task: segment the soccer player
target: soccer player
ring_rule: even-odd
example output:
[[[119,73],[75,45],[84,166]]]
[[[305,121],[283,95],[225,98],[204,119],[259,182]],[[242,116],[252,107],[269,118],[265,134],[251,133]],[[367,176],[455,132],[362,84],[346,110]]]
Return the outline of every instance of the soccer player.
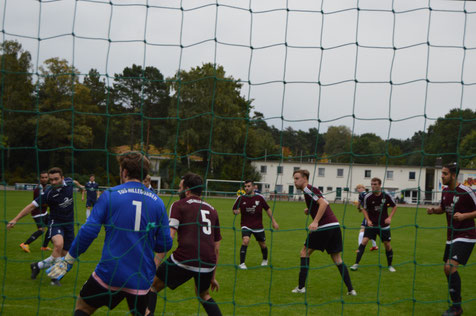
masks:
[[[142,175],[147,173],[150,164],[147,158],[137,152],[130,152],[119,157],[121,185],[108,189],[101,195],[85,225],[82,226],[69,251],[64,258],[50,269],[49,276],[55,278],[61,278],[81,254],[85,252],[98,235],[103,224],[105,228],[105,237],[102,256],[95,270],[83,286],[76,304],[75,316],[92,315],[99,307],[106,306],[112,311],[125,297],[131,313],[135,315],[144,315],[147,307],[148,299],[148,294],[156,269],[154,261],[154,252],[161,253],[167,252],[172,246],[167,215],[163,201],[156,195],[145,188],[141,182]]]
[[[356,187],[356,191],[359,193],[357,209],[361,212],[362,212],[362,208],[364,203],[364,198],[367,193],[363,184],[358,184]],[[359,246],[362,242],[364,234],[365,227],[367,226],[367,222],[365,218],[365,216],[362,222],[361,227],[358,238],[358,244]],[[371,251],[379,250],[375,240],[373,238],[372,241],[372,246],[370,250]]]
[[[351,271],[356,271],[358,269],[359,263],[362,257],[369,239],[375,239],[378,234],[385,247],[389,272],[394,272],[397,270],[392,266],[393,252],[390,241],[391,240],[390,223],[396,211],[397,207],[392,196],[382,190],[381,185],[381,179],[377,178],[371,178],[371,186],[372,192],[365,195],[363,209],[362,211],[367,222],[367,226],[365,228],[363,240],[359,246],[356,258],[355,264],[350,267]],[[393,207],[389,216],[388,212],[388,207]]]
[[[50,185],[44,192],[44,194],[39,196],[29,204],[13,219],[8,223],[7,228],[11,230],[19,220],[37,208],[44,202],[50,207],[50,214],[48,226],[48,238],[51,238],[54,248],[51,256],[41,261],[30,264],[31,272],[31,278],[35,280],[41,269],[47,269],[64,255],[69,249],[74,238],[74,217],[73,194],[73,187],[77,186],[83,190],[85,188],[75,180],[68,178],[64,178],[61,168],[55,167],[48,170],[48,174]],[[61,285],[58,280],[53,279],[51,284],[57,286]]]
[[[272,211],[262,195],[258,194],[255,194],[255,188],[252,180],[246,180],[244,187],[246,194],[237,198],[233,206],[233,213],[236,215],[241,214],[242,245],[240,251],[240,269],[247,269],[245,262],[247,248],[249,244],[251,235],[253,235],[258,242],[261,249],[263,259],[261,265],[262,266],[268,266],[268,249],[265,240],[266,240],[265,233],[262,221],[262,210],[264,209],[272,222],[272,227],[278,231],[279,227],[272,214]]]
[[[100,193],[98,184],[95,181],[95,175],[91,173],[90,177],[90,181],[89,182],[85,184],[85,191],[82,192],[82,201],[84,201],[84,193],[86,192],[87,196],[86,207],[86,220],[90,215],[91,210],[99,197]]]
[[[151,177],[150,175],[146,175],[144,179],[143,178],[143,183],[146,188],[148,188],[148,189],[153,191],[153,188],[151,184]]]
[[[461,279],[458,272],[458,266],[466,264],[470,256],[476,242],[476,232],[474,219],[476,216],[476,196],[472,189],[457,182],[457,178],[459,171],[456,163],[445,165],[442,169],[442,183],[447,187],[443,189],[441,202],[439,206],[435,208],[428,208],[427,214],[446,214],[447,224],[447,238],[443,261],[445,262],[444,271],[447,278],[450,296],[453,304],[443,315],[446,316],[461,315],[463,312],[461,305]]]
[[[305,285],[309,267],[310,255],[316,250],[322,251],[326,250],[337,267],[348,290],[347,295],[358,295],[352,286],[350,276],[347,267],[342,260],[341,254],[343,247],[341,232],[339,223],[336,217],[332,211],[328,202],[319,190],[309,184],[309,170],[297,170],[293,172],[294,183],[296,188],[303,191],[307,208],[303,211],[307,215],[311,215],[313,221],[308,227],[309,233],[300,254],[301,260],[301,266],[299,276],[299,283],[297,287],[291,291],[294,293],[306,293]]]
[[[25,252],[30,253],[29,245],[33,242],[39,237],[47,230],[48,220],[48,205],[42,201],[41,206],[35,209],[30,213],[37,226],[38,230],[33,233],[25,242],[20,244],[20,248]],[[48,184],[48,172],[43,170],[40,174],[40,182],[33,192],[33,198],[34,200],[41,195],[43,195],[45,189]],[[50,239],[46,236],[43,241],[43,244],[41,248],[42,251],[52,251],[48,246]]]
[[[170,233],[173,239],[178,234],[178,246],[168,259],[159,266],[151,290],[158,293],[167,286],[173,290],[193,277],[195,282],[195,289],[204,308],[208,315],[221,315],[221,311],[209,293],[209,289],[218,291],[219,285],[215,277],[221,237],[219,225],[218,213],[211,205],[205,202],[200,198],[203,187],[203,181],[200,176],[192,173],[186,173],[179,184],[179,194],[181,199],[173,203],[170,209]],[[149,309],[152,316],[155,310],[157,295],[150,293]]]

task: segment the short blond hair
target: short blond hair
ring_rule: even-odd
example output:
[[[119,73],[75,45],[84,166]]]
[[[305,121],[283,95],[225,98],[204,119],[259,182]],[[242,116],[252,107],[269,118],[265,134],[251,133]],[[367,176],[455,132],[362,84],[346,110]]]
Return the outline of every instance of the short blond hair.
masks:
[[[360,189],[361,188],[365,189],[365,186],[362,184],[358,184],[355,189],[356,190]]]

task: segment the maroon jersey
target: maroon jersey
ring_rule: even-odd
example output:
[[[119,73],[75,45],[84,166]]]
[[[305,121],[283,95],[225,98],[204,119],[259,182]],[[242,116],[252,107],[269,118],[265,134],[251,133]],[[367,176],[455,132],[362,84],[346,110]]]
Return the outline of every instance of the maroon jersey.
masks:
[[[318,200],[321,199],[327,204],[326,210],[321,218],[318,223],[318,229],[331,226],[338,226],[339,223],[334,213],[333,213],[327,200],[325,199],[320,190],[308,184],[306,188],[303,189],[306,204],[308,208],[309,212],[313,219],[314,219],[317,214],[319,207]]]
[[[237,198],[233,206],[233,210],[240,209],[241,213],[241,228],[250,230],[254,232],[260,232],[264,231],[262,220],[262,211],[270,208],[263,196],[259,194],[254,194],[256,195],[248,196],[244,195]]]
[[[378,196],[373,193],[369,193],[365,195],[364,200],[364,208],[367,212],[370,219],[372,221],[373,227],[379,226],[383,229],[389,229],[390,225],[386,224],[384,220],[388,218],[388,206],[393,208],[396,204],[392,196],[387,193],[383,191]]]
[[[464,213],[468,213],[476,210],[476,196],[472,189],[459,183],[453,192],[448,188],[444,189],[442,194],[441,207],[446,214],[448,227],[447,232],[447,243],[449,244],[453,242],[461,241],[465,242],[476,243],[476,232],[474,219],[467,219],[463,221],[457,221],[452,218],[455,212]]]
[[[180,200],[173,203],[170,209],[170,227],[177,230],[178,240],[178,246],[171,256],[172,260],[181,267],[196,272],[211,272],[215,267],[217,260],[215,249],[215,242],[221,241],[218,213],[211,205],[203,201],[198,197],[189,197]]]
[[[46,198],[45,198],[40,207],[36,208],[31,212],[31,216],[34,218],[43,216],[47,215],[47,211],[48,205],[46,202]],[[34,189],[33,194],[33,200],[36,200],[38,196],[43,195],[44,191],[44,187],[40,184]]]

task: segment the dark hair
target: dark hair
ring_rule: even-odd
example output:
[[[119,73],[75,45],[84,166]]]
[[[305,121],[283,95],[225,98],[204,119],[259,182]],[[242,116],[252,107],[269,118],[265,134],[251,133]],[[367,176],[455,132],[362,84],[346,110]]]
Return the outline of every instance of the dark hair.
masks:
[[[459,173],[459,167],[457,163],[456,162],[452,162],[444,165],[443,168],[447,168],[450,172],[451,174],[455,174],[457,177]]]
[[[192,173],[187,173],[182,177],[183,181],[183,187],[190,190],[190,192],[196,195],[200,196],[202,192],[203,188],[203,181],[202,177],[196,174]]]
[[[308,180],[309,180],[309,176],[310,174],[308,170],[302,169],[298,169],[300,170],[296,170],[293,172],[293,176],[297,173],[298,173],[302,176],[306,178]]]
[[[61,168],[57,167],[54,167],[48,170],[48,174],[54,174],[59,173],[62,178],[63,176],[63,172]]]
[[[254,184],[254,181],[249,179],[248,179],[244,181],[245,184],[250,183]]]
[[[42,172],[41,170],[39,174],[41,175],[42,174],[46,174],[44,173],[48,174],[48,171],[46,170],[42,170]]]
[[[371,182],[378,182],[380,186],[382,183],[382,182],[380,178],[376,177],[375,177],[371,179]]]
[[[89,178],[90,177],[95,177],[95,175],[94,174],[90,174]]]
[[[121,169],[128,171],[128,179],[136,179],[141,180],[149,173],[150,163],[147,157],[146,157],[139,152],[129,152],[119,156],[119,162]]]

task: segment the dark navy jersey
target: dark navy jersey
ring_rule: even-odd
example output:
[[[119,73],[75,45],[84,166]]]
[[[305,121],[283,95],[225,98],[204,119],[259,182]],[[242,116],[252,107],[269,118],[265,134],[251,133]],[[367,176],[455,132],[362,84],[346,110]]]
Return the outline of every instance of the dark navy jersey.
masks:
[[[358,203],[359,201],[359,206],[362,207],[363,207],[364,203],[364,199],[366,194],[368,193],[364,191],[360,193],[359,192]]]
[[[48,213],[47,211],[48,207],[47,203],[44,201],[43,194],[48,186],[47,184],[46,188],[41,184],[40,184],[34,189],[33,193],[33,197],[35,201],[39,196],[42,196],[41,203],[37,203],[42,205],[41,206],[34,209],[31,213],[32,218],[41,217],[47,215]]]
[[[74,186],[72,178],[64,178],[63,184],[61,186],[57,187],[50,186],[46,188],[43,195],[39,195],[32,203],[37,207],[44,203],[48,205],[50,209],[50,220],[54,220],[57,222],[73,222],[74,220],[73,192]]]
[[[85,184],[85,189],[87,193],[87,200],[89,201],[93,201],[93,202],[97,200],[97,192],[99,188],[98,184],[96,182],[92,182],[90,181]]]

